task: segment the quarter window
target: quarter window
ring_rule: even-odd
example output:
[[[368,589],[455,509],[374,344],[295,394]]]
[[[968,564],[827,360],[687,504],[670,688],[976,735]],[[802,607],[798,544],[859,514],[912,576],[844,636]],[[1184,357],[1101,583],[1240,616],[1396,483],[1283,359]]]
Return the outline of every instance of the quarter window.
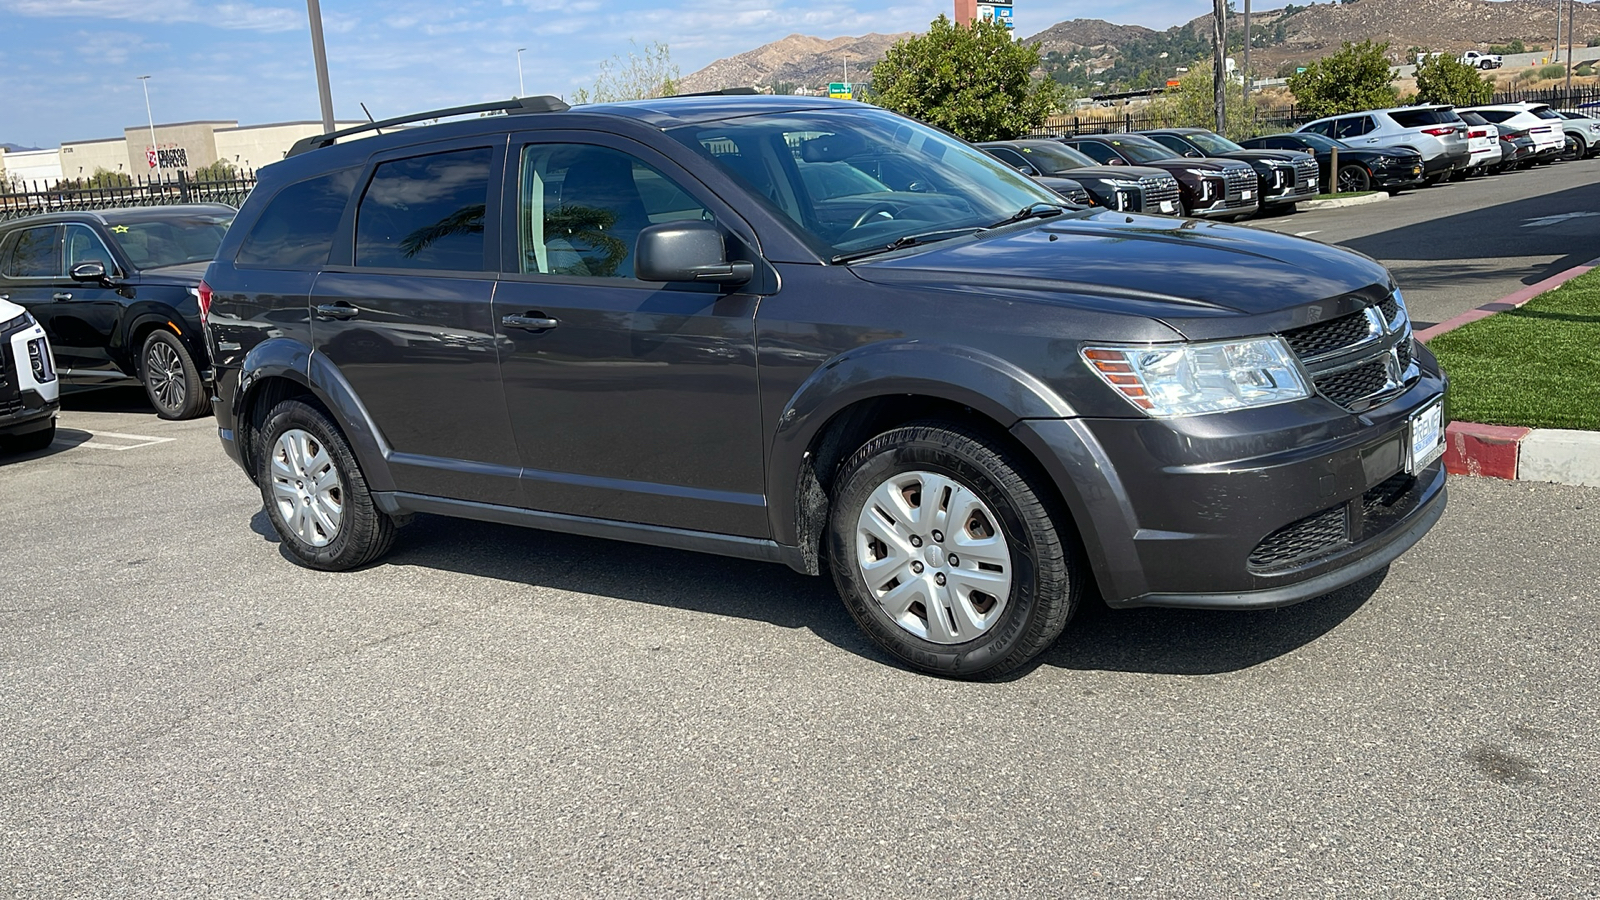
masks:
[[[386,162],[378,165],[358,209],[354,264],[363,267],[471,271],[484,270],[485,227],[491,154],[490,148],[474,148]]]
[[[279,192],[268,204],[244,241],[236,258],[239,265],[283,269],[317,269],[327,263],[335,234],[358,176],[358,169],[348,169],[293,184]]]
[[[633,278],[633,258],[638,235],[648,225],[678,220],[711,220],[713,215],[668,177],[629,154],[599,146],[570,144],[528,145],[522,153],[518,213],[520,272],[558,275]]]
[[[12,277],[59,277],[61,270],[57,226],[52,225],[22,230],[13,244],[3,267],[3,274]]]

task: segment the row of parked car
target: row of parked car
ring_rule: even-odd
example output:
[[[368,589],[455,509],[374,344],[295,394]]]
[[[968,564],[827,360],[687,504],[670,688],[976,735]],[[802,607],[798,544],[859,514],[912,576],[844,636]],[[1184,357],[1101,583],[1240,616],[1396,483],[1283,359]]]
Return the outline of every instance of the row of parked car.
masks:
[[[1600,120],[1578,111],[1555,110],[1537,102],[1465,108],[1431,105],[1366,111],[1314,120],[1295,132],[1258,136],[1239,143],[1200,128],[1179,128],[982,143],[986,152],[1036,178],[1070,200],[1117,210],[1237,220],[1264,210],[1282,209],[1321,193],[1383,190],[1393,193],[1434,183],[1600,153]]]

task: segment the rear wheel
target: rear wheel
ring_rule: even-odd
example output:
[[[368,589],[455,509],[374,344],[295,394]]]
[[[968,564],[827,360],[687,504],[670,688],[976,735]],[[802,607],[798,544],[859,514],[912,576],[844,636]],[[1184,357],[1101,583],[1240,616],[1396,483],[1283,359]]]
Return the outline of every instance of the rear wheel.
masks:
[[[1371,176],[1366,168],[1358,164],[1350,164],[1340,167],[1337,174],[1337,193],[1346,193],[1367,192],[1371,186]]]
[[[261,432],[261,442],[258,449],[256,479],[262,493],[265,511],[288,551],[297,561],[311,568],[336,571],[359,567],[375,560],[391,547],[396,529],[391,518],[376,508],[353,452],[335,423],[322,411],[304,402],[288,399],[272,409]]]
[[[210,411],[211,405],[197,367],[181,340],[170,332],[158,328],[145,338],[140,358],[140,373],[147,395],[160,418],[178,420],[195,418]]]
[[[1579,136],[1568,133],[1565,137],[1565,144],[1560,159],[1569,161],[1582,160],[1587,154],[1587,143]]]
[[[975,432],[945,423],[931,422],[902,426],[871,439],[845,462],[835,488],[828,535],[830,564],[838,591],[852,617],[877,644],[912,668],[936,675],[972,679],[998,676],[1022,666],[1057,640],[1079,601],[1083,569],[1072,543],[1062,539],[1046,493],[1011,452]]]

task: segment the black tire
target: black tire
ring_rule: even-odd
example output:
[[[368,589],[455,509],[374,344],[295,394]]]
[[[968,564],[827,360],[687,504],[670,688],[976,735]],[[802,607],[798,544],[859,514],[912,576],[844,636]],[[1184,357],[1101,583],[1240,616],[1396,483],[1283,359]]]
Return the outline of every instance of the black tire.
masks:
[[[1335,187],[1335,193],[1346,193],[1365,192],[1371,189],[1371,175],[1364,166],[1357,164],[1350,164],[1339,167]]]
[[[1084,566],[1080,561],[1076,543],[1062,536],[1059,523],[1066,522],[1029,466],[981,433],[948,423],[924,422],[899,427],[869,440],[844,463],[834,486],[828,533],[828,556],[837,590],[853,618],[876,644],[912,668],[933,675],[966,679],[994,678],[1021,667],[1056,641],[1073,614],[1082,592]],[[895,476],[923,471],[946,478],[972,493],[993,512],[1011,559],[1010,590],[994,622],[968,641],[940,643],[922,638],[898,624],[877,599],[859,565],[858,520],[875,491]],[[923,551],[940,557],[946,550],[931,543]],[[943,540],[932,532],[924,541]],[[920,556],[912,565],[923,572]]]
[[[8,439],[9,449],[18,453],[27,453],[41,451],[52,445],[56,435],[56,423],[53,419],[46,428],[18,436],[14,436]]]
[[[156,329],[147,336],[141,348],[139,370],[148,398],[160,418],[172,420],[192,419],[211,412],[211,402],[198,369],[187,349],[177,336],[163,329]]]
[[[271,410],[262,429],[256,456],[256,479],[262,493],[264,509],[290,555],[306,567],[330,571],[342,571],[366,565],[386,553],[392,545],[397,527],[391,518],[376,508],[357,460],[337,425],[322,411],[300,400],[285,400]],[[337,480],[340,519],[330,541],[320,546],[303,538],[287,520],[274,490],[274,468],[279,439],[294,429],[306,433],[327,453]]]
[[[1424,180],[1424,186],[1429,187],[1433,187],[1439,184],[1448,177],[1448,173],[1436,173],[1431,175],[1426,176]]]
[[[1567,161],[1575,161],[1583,159],[1587,154],[1587,145],[1581,137],[1567,133],[1562,154],[1557,158]]]

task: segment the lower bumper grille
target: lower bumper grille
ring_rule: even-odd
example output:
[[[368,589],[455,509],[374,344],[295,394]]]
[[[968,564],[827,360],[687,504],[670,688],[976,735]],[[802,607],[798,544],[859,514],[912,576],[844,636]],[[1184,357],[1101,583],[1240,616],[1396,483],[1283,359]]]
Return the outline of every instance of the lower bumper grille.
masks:
[[[1384,481],[1366,490],[1356,506],[1349,503],[1327,509],[1273,532],[1252,551],[1248,559],[1249,570],[1258,573],[1280,571],[1304,564],[1339,551],[1357,542],[1377,537],[1404,520],[1417,510],[1422,495],[1417,478],[1404,472],[1398,472]],[[1351,529],[1352,513],[1357,530],[1353,535]]]

